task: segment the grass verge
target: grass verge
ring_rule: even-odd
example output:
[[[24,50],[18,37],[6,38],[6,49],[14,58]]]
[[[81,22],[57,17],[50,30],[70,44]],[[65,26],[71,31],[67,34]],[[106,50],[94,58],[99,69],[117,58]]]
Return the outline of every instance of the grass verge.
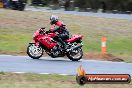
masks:
[[[0,88],[130,88],[132,87],[132,83],[128,84],[87,84],[83,86],[81,86],[77,84],[74,76],[69,76],[53,75],[47,75],[33,74],[29,73],[23,74],[7,73],[1,72],[0,75]]]

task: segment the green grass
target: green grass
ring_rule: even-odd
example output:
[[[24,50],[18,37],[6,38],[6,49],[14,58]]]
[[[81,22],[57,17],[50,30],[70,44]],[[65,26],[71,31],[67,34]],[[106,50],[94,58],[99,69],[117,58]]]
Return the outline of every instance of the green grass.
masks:
[[[83,41],[84,45],[83,49],[86,53],[89,52],[95,52],[100,53],[101,51],[101,38],[102,36],[106,36],[108,41],[107,43],[107,47],[108,53],[110,53],[118,56],[126,61],[131,62],[132,62],[132,37],[132,29],[131,31],[132,25],[132,21],[126,20],[113,19],[105,18],[92,17],[82,16],[73,15],[59,14],[56,13],[55,15],[58,15],[63,21],[67,26],[69,30],[72,34],[80,34],[84,36]],[[49,18],[53,13],[38,12],[24,11],[23,12],[19,11],[8,10],[0,9],[0,51],[3,52],[25,52],[27,44],[32,41],[32,35],[34,31],[38,28],[43,27],[47,27],[47,31],[50,27],[49,20]]]
[[[20,34],[16,33],[17,34],[11,34],[7,35],[9,34],[1,35],[0,36],[1,40],[0,38],[0,47],[1,45],[0,50],[3,51],[10,51],[8,52],[15,51],[17,52],[25,50],[25,45],[26,47],[28,43],[31,39],[29,35]]]
[[[119,38],[119,39],[112,40],[114,41],[112,42],[108,41],[108,45],[109,43],[108,47],[108,51],[113,52],[119,51],[117,52],[121,53],[131,53],[132,49],[132,45],[130,44],[132,44],[132,40],[130,39]],[[123,51],[124,51],[125,52],[123,52]]]
[[[0,88],[132,88],[132,84],[131,83],[129,84],[87,84],[83,86],[78,85],[76,82],[76,80],[74,76],[69,76],[53,75],[45,75],[33,74],[29,73],[23,74],[19,74],[7,73],[1,72],[0,75]]]

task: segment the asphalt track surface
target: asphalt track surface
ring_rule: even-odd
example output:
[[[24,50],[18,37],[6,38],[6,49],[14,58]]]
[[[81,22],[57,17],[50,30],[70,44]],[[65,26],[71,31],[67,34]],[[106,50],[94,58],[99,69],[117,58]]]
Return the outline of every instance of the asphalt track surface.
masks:
[[[66,11],[59,9],[61,10],[47,10],[50,8],[40,8],[28,7],[24,10],[29,11],[41,12],[45,12],[58,13],[69,14],[73,15],[86,16],[96,17],[109,18],[119,19],[128,20],[132,20],[132,14],[117,14],[109,13],[105,13],[97,12],[99,13],[89,12],[84,12],[70,11]]]
[[[53,74],[70,75],[75,75],[77,72],[77,68],[81,65],[82,65],[86,72],[86,73],[91,74],[91,73],[96,74],[130,74],[132,77],[132,63],[118,62],[103,61],[89,60],[81,60],[77,62],[70,61],[69,59],[65,58],[53,58],[55,59],[48,57],[43,57],[38,60],[32,59],[30,57],[26,56],[18,56],[4,55],[0,55],[0,72],[7,72],[24,73],[31,73],[48,74]]]

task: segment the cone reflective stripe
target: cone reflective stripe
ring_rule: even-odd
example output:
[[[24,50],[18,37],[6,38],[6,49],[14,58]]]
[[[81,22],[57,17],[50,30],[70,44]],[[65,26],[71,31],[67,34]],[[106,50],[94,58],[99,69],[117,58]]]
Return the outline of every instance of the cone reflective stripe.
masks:
[[[106,37],[104,35],[102,38],[102,54],[106,54],[107,53],[106,48]]]

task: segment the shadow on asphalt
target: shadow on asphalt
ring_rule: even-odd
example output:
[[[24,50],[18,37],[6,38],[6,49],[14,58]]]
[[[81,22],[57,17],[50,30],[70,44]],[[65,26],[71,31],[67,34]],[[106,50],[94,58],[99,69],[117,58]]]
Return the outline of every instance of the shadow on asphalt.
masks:
[[[65,62],[74,63],[72,62],[76,63],[83,62],[81,61],[72,61],[68,59],[61,59],[55,58],[57,59],[52,58],[54,59],[30,59],[34,61],[39,61],[37,62],[42,61],[40,62],[44,61],[45,63],[45,61],[52,62]]]

